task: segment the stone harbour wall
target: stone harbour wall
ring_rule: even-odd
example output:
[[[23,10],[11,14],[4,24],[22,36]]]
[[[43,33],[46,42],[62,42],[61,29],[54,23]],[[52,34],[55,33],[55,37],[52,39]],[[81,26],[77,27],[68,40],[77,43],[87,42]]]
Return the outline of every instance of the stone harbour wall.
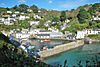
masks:
[[[71,49],[73,49],[84,45],[84,40],[76,40],[78,41],[71,42],[69,43],[56,46],[54,48],[46,50],[41,51],[37,54],[39,54],[41,58],[45,58],[58,54],[62,52],[67,51]]]

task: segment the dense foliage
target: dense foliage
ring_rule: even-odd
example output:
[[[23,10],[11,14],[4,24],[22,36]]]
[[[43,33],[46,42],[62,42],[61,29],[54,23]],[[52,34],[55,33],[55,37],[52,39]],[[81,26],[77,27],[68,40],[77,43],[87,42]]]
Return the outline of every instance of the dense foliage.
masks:
[[[0,16],[1,18],[3,13],[6,14],[6,11],[9,10],[13,12],[16,11],[20,11],[20,13],[23,12],[26,13],[23,15],[28,16],[31,18],[28,20],[21,21],[17,20],[15,24],[14,22],[14,25],[9,26],[8,24],[8,26],[3,24],[4,25],[0,25],[0,30],[6,30],[8,31],[15,28],[15,29],[18,28],[20,29],[25,28],[33,27],[34,28],[43,28],[49,30],[47,29],[51,27],[52,28],[58,29],[58,30],[63,32],[66,31],[75,32],[76,30],[80,30],[92,28],[100,28],[100,20],[92,20],[93,18],[93,16],[97,16],[100,12],[100,3],[94,3],[96,4],[86,5],[82,6],[76,9],[72,9],[71,11],[65,10],[67,11],[62,11],[50,10],[42,9],[44,8],[39,8],[35,5],[29,6],[25,4],[16,5],[11,8],[0,8]],[[29,20],[34,21],[40,21],[39,25],[33,26],[35,25],[31,26],[30,26],[28,21],[31,21]],[[38,15],[43,19],[38,19],[34,18],[34,14]],[[66,28],[63,30],[60,28],[63,27],[65,24],[66,22]],[[48,23],[48,26],[45,25],[48,20],[50,21],[52,21]],[[27,9],[31,9],[32,11],[33,12],[28,12]],[[67,19],[71,21],[69,23],[65,21],[67,20]],[[22,14],[20,14],[18,14],[20,15]]]
[[[31,57],[20,48],[16,48],[14,45],[14,43],[12,43],[8,40],[10,39],[4,35],[0,32],[0,67],[53,67],[50,65],[48,65],[35,58],[32,56]]]
[[[77,16],[80,23],[89,23],[91,20],[91,16],[89,12],[88,12],[83,8],[81,8],[78,15]]]
[[[100,40],[100,34],[96,35],[89,35],[88,37],[95,40]]]
[[[62,22],[66,20],[66,12],[64,11],[62,11],[60,17],[60,21],[62,21]]]
[[[22,12],[26,12],[26,10],[27,10],[29,6],[25,4],[20,4],[19,7],[19,11]]]
[[[92,6],[89,10],[90,14],[93,15],[98,11],[99,13],[100,9],[100,3],[96,3],[92,5]]]
[[[66,58],[63,65],[58,64],[54,64],[54,66],[52,66],[42,62],[39,60],[29,55],[22,50],[23,49],[17,48],[13,45],[15,44],[10,43],[9,38],[4,35],[1,33],[0,34],[0,67],[67,67],[68,66],[68,62]],[[100,60],[99,62],[96,55],[96,58],[94,60],[90,61],[86,60],[85,63],[86,63],[86,67],[94,67],[92,66],[96,67],[100,67]],[[73,67],[79,66],[77,67],[84,67],[81,65],[82,61],[80,60],[76,66],[74,65]],[[93,37],[95,37],[94,35]],[[91,63],[92,62],[94,63]]]
[[[34,5],[33,5],[29,8],[32,9],[34,13],[38,13],[38,7]]]

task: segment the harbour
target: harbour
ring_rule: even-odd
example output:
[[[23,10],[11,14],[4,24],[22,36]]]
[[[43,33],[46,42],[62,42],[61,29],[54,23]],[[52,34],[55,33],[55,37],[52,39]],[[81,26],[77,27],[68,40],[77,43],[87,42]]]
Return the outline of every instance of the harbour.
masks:
[[[100,67],[100,1],[98,0],[89,1],[87,0],[61,0],[15,0],[11,1],[5,0],[1,0],[0,3],[0,67]]]
[[[64,65],[64,61],[67,60],[68,62],[67,63],[68,67],[73,67],[75,64],[77,66],[79,61],[81,61],[81,65],[84,67],[86,67],[86,61],[90,61],[89,65],[90,63],[92,66],[93,62],[93,59],[95,62],[97,58],[98,62],[100,59],[100,55],[97,53],[100,53],[100,48],[99,50],[100,46],[100,42],[97,43],[89,44],[85,44],[85,45],[71,50],[69,51],[64,52],[50,57],[44,59],[43,61],[48,64],[54,65],[61,64],[59,65]]]
[[[62,52],[70,50],[81,46],[84,45],[84,41],[82,40],[79,40],[65,44],[62,44],[54,47],[54,48],[42,51],[39,52],[39,54],[41,58],[45,58],[53,55],[58,54]]]

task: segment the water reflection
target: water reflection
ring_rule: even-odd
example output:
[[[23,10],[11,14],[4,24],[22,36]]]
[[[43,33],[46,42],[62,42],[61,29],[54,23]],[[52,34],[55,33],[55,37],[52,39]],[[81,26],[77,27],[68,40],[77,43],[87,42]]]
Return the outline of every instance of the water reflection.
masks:
[[[66,58],[68,62],[67,61],[68,67],[71,67],[75,65],[78,65],[78,63],[81,59],[81,65],[83,65],[83,67],[86,67],[86,61],[89,61],[88,65],[89,64],[93,64],[94,63],[93,60],[96,61],[96,57],[98,61],[99,59],[100,61],[100,55],[99,57],[98,52],[100,52],[100,43],[95,43],[97,44],[86,45],[82,47],[72,50],[62,53],[52,57],[47,58],[43,61],[49,64],[52,64],[53,66],[53,62],[56,63],[54,62],[59,62],[61,66],[62,64],[63,66],[63,64]]]
[[[55,46],[63,44],[68,42],[69,41],[59,40],[51,40],[47,42],[43,42],[43,40],[35,39],[31,39],[30,41],[31,45],[34,45],[36,49],[40,49],[44,47],[53,48]]]

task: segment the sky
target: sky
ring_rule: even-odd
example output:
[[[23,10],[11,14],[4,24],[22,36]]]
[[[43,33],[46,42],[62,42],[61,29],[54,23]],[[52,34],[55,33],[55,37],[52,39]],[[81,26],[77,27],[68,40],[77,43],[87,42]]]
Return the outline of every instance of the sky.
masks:
[[[0,7],[13,7],[14,5],[25,4],[29,5],[30,6],[34,4],[35,5],[39,7],[40,8],[44,8],[50,10],[68,10],[75,9],[80,6],[86,5],[87,4],[100,3],[100,0],[0,0]]]

